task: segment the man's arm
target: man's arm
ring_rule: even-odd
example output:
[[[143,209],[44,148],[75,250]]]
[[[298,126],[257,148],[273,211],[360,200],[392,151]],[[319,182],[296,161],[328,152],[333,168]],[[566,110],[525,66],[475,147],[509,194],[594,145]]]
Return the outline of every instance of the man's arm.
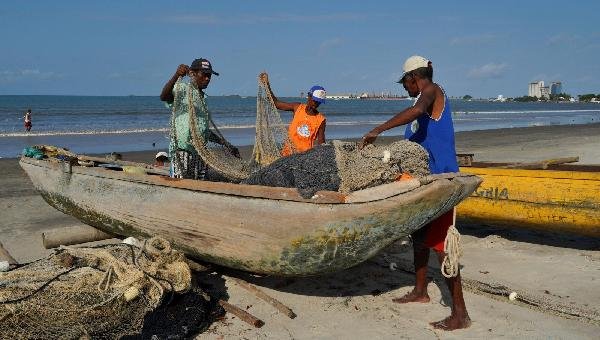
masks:
[[[185,76],[188,72],[190,68],[186,65],[182,64],[178,66],[178,67],[174,75],[167,82],[164,86],[160,95],[160,100],[169,103],[173,103],[174,99],[173,92],[173,88],[179,77]]]
[[[324,144],[325,142],[325,134],[326,122],[325,119],[317,131],[316,142],[317,142],[316,145]]]
[[[359,144],[359,148],[363,148],[365,145],[373,143],[380,133],[398,126],[406,124],[414,120],[427,111],[435,99],[435,86],[428,86],[421,94],[415,105],[404,110],[398,113],[393,117],[384,123],[376,127],[362,137],[362,139]]]
[[[280,101],[274,94],[272,90],[268,79],[268,75],[264,72],[259,75],[259,77],[265,81],[268,90],[270,94],[274,101],[274,103],[277,109],[287,111],[295,111],[299,104],[301,103],[295,102],[291,103]]]

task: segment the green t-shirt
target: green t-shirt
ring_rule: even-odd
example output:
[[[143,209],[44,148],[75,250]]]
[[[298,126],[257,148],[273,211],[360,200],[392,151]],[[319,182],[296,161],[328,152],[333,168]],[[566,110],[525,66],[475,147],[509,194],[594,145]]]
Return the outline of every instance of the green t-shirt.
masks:
[[[191,141],[191,136],[189,120],[189,103],[188,96],[191,95],[197,118],[197,124],[199,135],[203,135],[205,140],[207,140],[209,131],[209,118],[204,95],[196,88],[189,83],[178,80],[173,87],[174,102],[165,104],[172,109],[174,116],[174,126],[170,127],[175,129],[175,133],[177,144],[176,146],[172,137],[170,143],[169,150],[171,154],[177,149],[195,153],[197,153]]]

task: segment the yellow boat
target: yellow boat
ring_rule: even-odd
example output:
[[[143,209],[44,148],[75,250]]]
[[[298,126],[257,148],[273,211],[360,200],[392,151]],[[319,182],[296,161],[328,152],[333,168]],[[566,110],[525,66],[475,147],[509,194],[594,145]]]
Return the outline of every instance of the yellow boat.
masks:
[[[474,174],[482,178],[483,182],[473,194],[457,206],[457,217],[462,221],[504,226],[532,228],[548,231],[570,232],[600,238],[600,165],[577,165],[565,163],[576,162],[578,158],[557,159],[531,163],[495,163],[473,162],[471,154],[458,155],[461,172]]]

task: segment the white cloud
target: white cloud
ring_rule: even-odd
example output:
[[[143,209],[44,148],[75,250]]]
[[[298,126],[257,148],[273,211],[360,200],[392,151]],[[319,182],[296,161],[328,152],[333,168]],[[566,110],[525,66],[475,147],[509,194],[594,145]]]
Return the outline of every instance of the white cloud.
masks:
[[[547,40],[547,44],[550,45],[557,45],[561,46],[568,45],[574,45],[578,44],[582,42],[582,38],[576,35],[563,33],[560,33],[555,35],[548,38]]]
[[[467,75],[470,78],[486,79],[489,78],[498,78],[502,76],[507,68],[507,64],[505,63],[495,64],[497,63],[490,63],[477,67],[470,70]]]
[[[0,71],[0,82],[10,82],[22,80],[44,80],[57,79],[62,78],[62,75],[54,72],[42,72],[37,69],[23,69],[14,71],[8,70]]]
[[[476,35],[468,36],[456,37],[450,40],[450,46],[469,45],[479,45],[483,44],[490,43],[498,39],[498,36],[493,34],[484,34],[480,35]]]
[[[214,16],[210,15],[177,15],[175,16],[168,16],[163,18],[162,21],[173,23],[184,24],[217,24],[222,23],[220,19]]]
[[[329,39],[324,41],[319,45],[318,54],[321,55],[327,52],[329,49],[334,48],[337,46],[339,46],[343,45],[344,41],[344,39],[337,37],[335,38]]]

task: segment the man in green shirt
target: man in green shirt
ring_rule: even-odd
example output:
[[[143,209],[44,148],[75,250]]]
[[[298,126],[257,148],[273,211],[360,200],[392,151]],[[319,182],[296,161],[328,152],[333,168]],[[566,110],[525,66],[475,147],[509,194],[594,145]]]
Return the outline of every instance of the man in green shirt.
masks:
[[[179,65],[174,75],[167,82],[163,88],[160,97],[172,109],[173,117],[171,123],[171,132],[169,150],[172,167],[172,176],[178,178],[204,179],[206,172],[206,164],[198,154],[191,141],[192,136],[190,131],[189,118],[190,112],[196,112],[197,132],[205,141],[215,142],[229,148],[233,154],[239,155],[238,150],[225,140],[212,133],[209,127],[209,118],[204,91],[208,86],[213,75],[220,75],[213,70],[210,62],[206,59],[201,58],[194,60],[190,66],[183,64]],[[186,84],[182,79],[187,74],[191,81]]]

